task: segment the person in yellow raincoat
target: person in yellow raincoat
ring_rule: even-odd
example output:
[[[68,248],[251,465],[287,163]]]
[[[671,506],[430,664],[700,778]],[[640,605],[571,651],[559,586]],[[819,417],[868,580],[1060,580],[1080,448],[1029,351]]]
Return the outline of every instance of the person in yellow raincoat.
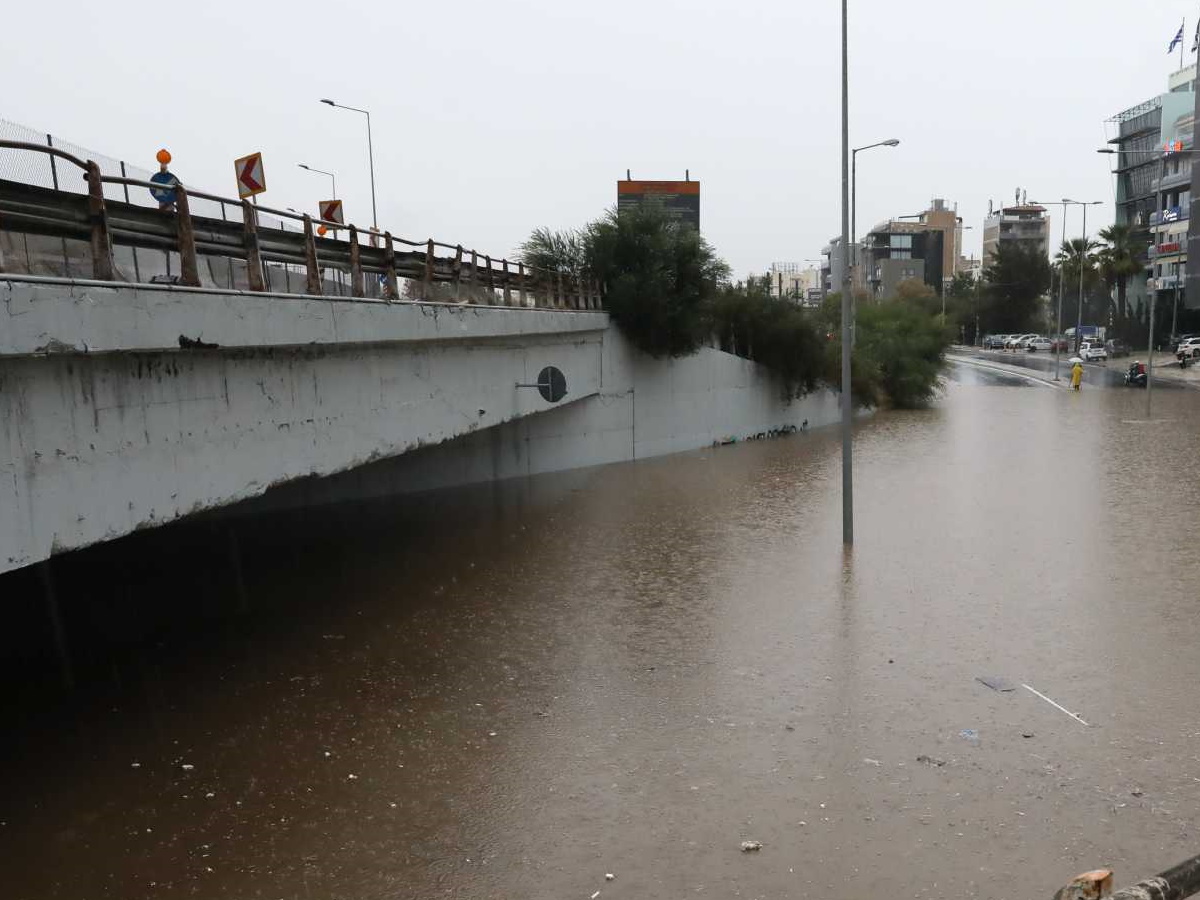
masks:
[[[1074,365],[1071,371],[1071,388],[1076,391],[1081,391],[1081,383],[1083,375],[1083,368],[1082,363],[1077,361]]]

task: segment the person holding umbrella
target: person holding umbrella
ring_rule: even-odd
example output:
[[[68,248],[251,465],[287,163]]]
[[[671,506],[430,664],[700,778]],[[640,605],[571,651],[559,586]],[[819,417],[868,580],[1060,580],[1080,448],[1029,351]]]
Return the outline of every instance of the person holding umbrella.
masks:
[[[1083,374],[1082,358],[1075,357],[1070,360],[1073,364],[1071,372],[1071,388],[1075,391],[1080,391]]]

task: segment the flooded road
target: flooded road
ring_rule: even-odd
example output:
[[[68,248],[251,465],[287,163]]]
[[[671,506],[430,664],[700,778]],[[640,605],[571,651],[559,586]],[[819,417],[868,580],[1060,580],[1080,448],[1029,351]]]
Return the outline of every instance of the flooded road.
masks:
[[[842,556],[837,429],[366,507],[236,524],[242,590],[224,562],[225,526],[177,531],[170,547],[151,537],[63,565],[60,584],[82,684],[72,700],[27,689],[11,675],[0,801],[0,896],[7,898],[570,898],[795,897],[1046,898],[1078,871],[1110,864],[1121,882],[1135,881],[1200,851],[1200,565],[1193,545],[1200,530],[1200,395],[1163,391],[1147,423],[1142,392],[1098,388],[1078,394],[955,365],[944,399],[932,411],[877,414],[857,430],[857,547]],[[992,691],[978,677],[1003,678],[1014,690]],[[14,599],[31,579],[2,581]],[[742,840],[762,841],[761,852],[741,853]]]

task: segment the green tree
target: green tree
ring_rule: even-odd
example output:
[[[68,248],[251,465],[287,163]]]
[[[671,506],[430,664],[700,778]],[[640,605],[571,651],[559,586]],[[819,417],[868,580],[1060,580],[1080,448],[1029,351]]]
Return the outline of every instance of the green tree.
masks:
[[[576,230],[555,231],[541,227],[534,230],[528,239],[519,246],[518,258],[527,265],[567,275],[581,275],[585,264],[584,235]]]
[[[652,205],[620,212],[613,210],[586,229],[584,271],[603,282],[607,310],[629,339],[650,356],[682,356],[696,351],[706,336],[703,309],[716,295],[719,286],[728,281],[729,269],[696,230],[672,218],[660,206]]]
[[[1101,230],[1100,235],[1107,245],[1101,249],[1100,267],[1105,282],[1116,291],[1117,319],[1123,324],[1130,318],[1127,300],[1127,290],[1129,278],[1139,273],[1143,267],[1141,258],[1146,248],[1144,236],[1137,233],[1129,225],[1115,224]]]
[[[940,322],[940,315],[930,315],[916,306],[903,303],[890,303],[858,309],[857,342],[852,363],[857,375],[856,394],[876,405],[889,405],[901,408],[917,408],[925,406],[933,400],[940,385],[945,351],[949,343],[946,330]]]
[[[1076,305],[1067,305],[1077,310],[1080,287],[1080,271],[1082,266],[1083,311],[1085,324],[1099,324],[1107,322],[1110,317],[1112,300],[1101,271],[1101,243],[1088,239],[1076,238],[1064,242],[1055,257],[1054,284],[1057,285],[1057,279],[1062,277],[1065,297],[1076,298]]]
[[[955,275],[945,291],[948,322],[955,335],[961,335],[964,342],[972,345],[978,342],[980,335],[977,334],[977,321],[979,313],[980,285],[970,273],[960,272]]]
[[[990,332],[1017,332],[1029,328],[1038,317],[1042,297],[1051,284],[1050,265],[1043,251],[1014,242],[999,244],[989,264],[984,271],[984,282],[979,310],[981,327]]]

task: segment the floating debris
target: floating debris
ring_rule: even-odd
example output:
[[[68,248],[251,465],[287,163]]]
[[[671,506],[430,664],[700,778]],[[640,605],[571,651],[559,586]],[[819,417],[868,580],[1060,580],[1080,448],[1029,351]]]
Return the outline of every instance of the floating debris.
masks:
[[[997,692],[1014,692],[1016,689],[1016,685],[1004,678],[999,676],[977,676],[975,680]]]
[[[1057,709],[1074,719],[1086,727],[1092,727],[1082,717],[1070,711],[1053,700],[1027,684],[1023,684],[1022,686]]]
[[[605,881],[612,881],[616,878],[615,874],[611,873],[605,873]]]
[[[741,842],[740,848],[743,853],[756,852],[761,850],[763,846],[762,842],[754,840],[746,840]]]
[[[878,767],[881,766],[881,762],[878,760],[870,758],[864,758],[863,761],[866,764]]]
[[[946,765],[946,761],[941,759],[922,754],[915,758],[917,762],[936,767],[941,767]]]

